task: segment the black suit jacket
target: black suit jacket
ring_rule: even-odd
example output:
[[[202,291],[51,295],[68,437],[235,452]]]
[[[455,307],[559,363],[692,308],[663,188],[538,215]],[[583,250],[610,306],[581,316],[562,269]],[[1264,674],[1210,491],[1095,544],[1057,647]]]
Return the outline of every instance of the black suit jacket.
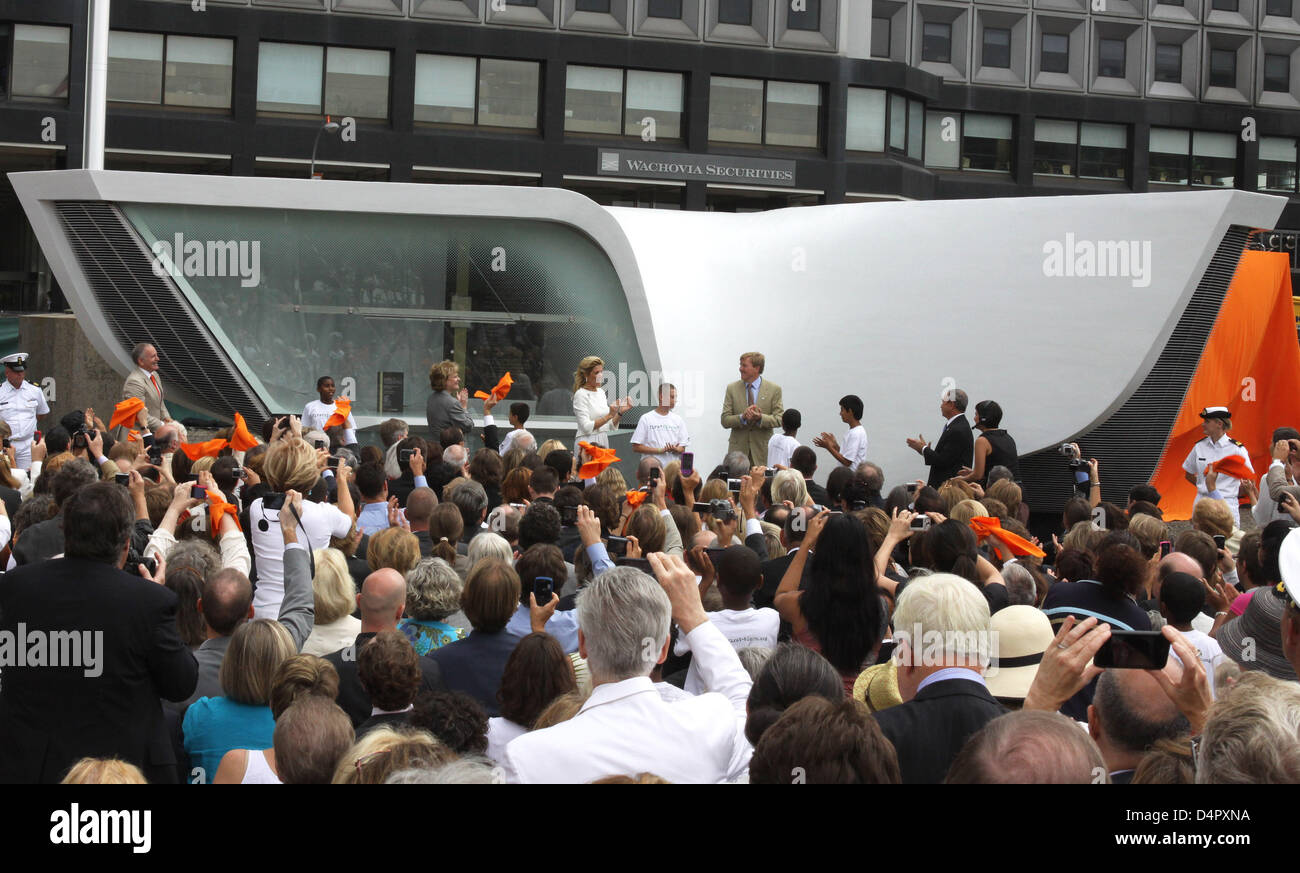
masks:
[[[81,757],[117,757],[139,766],[150,782],[177,782],[176,764],[160,700],[185,700],[195,688],[198,671],[196,660],[179,636],[176,624],[177,597],[170,590],[107,564],[74,558],[59,558],[0,575],[0,630],[15,635],[21,621],[26,632],[81,631],[82,666],[60,667],[5,666],[0,694],[0,783],[55,783]]]
[[[883,733],[893,743],[897,753],[902,784],[942,784],[952,762],[967,740],[991,720],[1008,712],[980,683],[966,679],[950,679],[929,684],[910,701],[874,714]]]
[[[925,463],[931,467],[927,485],[937,488],[949,479],[957,475],[959,470],[972,464],[974,440],[969,422],[963,414],[945,428],[938,441],[931,447],[927,447],[923,452]]]
[[[829,496],[825,488],[811,479],[805,479],[805,483],[809,495],[815,503],[822,506],[826,506],[829,501]]]
[[[354,728],[358,728],[370,719],[373,707],[369,695],[360,682],[358,658],[361,649],[376,633],[364,632],[357,635],[354,645],[326,655],[324,659],[333,664],[339,674],[339,687],[337,703],[351,718]],[[426,656],[419,656],[422,677],[420,692],[440,692],[446,690],[439,666]]]

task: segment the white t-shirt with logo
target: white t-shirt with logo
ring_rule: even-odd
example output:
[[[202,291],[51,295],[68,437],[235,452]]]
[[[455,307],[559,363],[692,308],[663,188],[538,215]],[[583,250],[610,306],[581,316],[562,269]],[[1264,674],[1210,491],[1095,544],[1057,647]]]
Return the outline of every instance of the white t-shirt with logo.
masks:
[[[767,608],[756,609],[752,607],[744,610],[724,610],[708,613],[709,620],[720,630],[737,651],[749,647],[776,649],[781,618],[775,609]],[[701,694],[707,692],[699,675],[696,664],[692,661],[683,687],[690,694]],[[680,635],[674,649],[676,655],[680,656],[690,651],[690,645],[684,634]]]
[[[633,444],[654,448],[672,445],[686,446],[689,442],[689,434],[684,420],[672,411],[662,416],[652,409],[640,418],[631,440]],[[665,466],[680,458],[680,454],[673,452],[657,455]]]

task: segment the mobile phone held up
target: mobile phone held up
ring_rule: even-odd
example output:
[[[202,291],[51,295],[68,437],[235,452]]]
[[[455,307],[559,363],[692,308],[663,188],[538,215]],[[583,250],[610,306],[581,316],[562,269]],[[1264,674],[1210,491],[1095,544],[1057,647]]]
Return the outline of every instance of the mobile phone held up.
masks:
[[[539,576],[534,579],[533,586],[533,594],[538,606],[543,606],[551,601],[554,590],[554,581],[552,577],[543,576]]]
[[[1160,631],[1138,631],[1112,630],[1110,638],[1097,651],[1094,658],[1094,665],[1101,668],[1124,669],[1160,669],[1164,667],[1169,657],[1170,644]]]
[[[693,452],[683,452],[681,456],[681,475],[685,477],[690,477],[693,473],[693,460],[694,456]]]

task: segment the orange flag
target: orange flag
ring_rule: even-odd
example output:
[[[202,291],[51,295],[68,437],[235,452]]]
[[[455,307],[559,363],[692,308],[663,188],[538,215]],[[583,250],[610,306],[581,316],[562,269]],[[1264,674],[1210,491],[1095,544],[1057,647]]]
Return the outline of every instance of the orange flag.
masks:
[[[648,492],[637,490],[633,490],[625,492],[626,499],[629,505],[635,508],[639,507],[645,500],[648,496]]]
[[[132,429],[128,431],[127,437],[127,441],[130,442],[141,441],[141,435],[139,431]]]
[[[108,428],[115,428],[121,425],[127,425],[133,422],[140,411],[144,409],[144,402],[141,398],[130,397],[116,404]]]
[[[620,460],[613,449],[596,446],[586,442],[580,442],[578,446],[587,453],[589,460],[583,464],[579,472],[580,478],[586,479],[595,477],[610,465]]]
[[[340,397],[335,400],[335,411],[326,421],[323,426],[323,429],[339,426],[346,427],[348,417],[350,416],[350,410],[351,402],[349,399]]]
[[[218,438],[195,444],[181,443],[180,450],[192,461],[208,456],[215,457],[225,448],[229,445],[228,441]]]
[[[234,415],[234,427],[230,441],[230,446],[237,451],[246,451],[258,445],[258,441],[249,431],[241,414],[237,412]]]
[[[513,383],[511,375],[508,371],[499,381],[496,386],[492,389],[490,394],[482,391],[475,391],[474,398],[485,400],[491,397],[498,402],[507,396]]]
[[[1234,455],[1226,457],[1207,466],[1206,472],[1212,469],[1219,474],[1223,474],[1240,479],[1253,480],[1254,476],[1253,471],[1240,456]]]
[[[1013,555],[1027,555],[1041,557],[1045,557],[1045,552],[1026,539],[1010,531],[1001,529],[1000,519],[993,517],[975,517],[970,520],[969,525],[976,534],[979,541],[983,542],[991,536],[1008,546]]]
[[[239,525],[238,510],[234,505],[226,502],[222,493],[215,490],[207,490],[209,522],[214,539],[218,534],[221,519],[224,514],[229,514],[234,521],[237,528],[243,529]]]

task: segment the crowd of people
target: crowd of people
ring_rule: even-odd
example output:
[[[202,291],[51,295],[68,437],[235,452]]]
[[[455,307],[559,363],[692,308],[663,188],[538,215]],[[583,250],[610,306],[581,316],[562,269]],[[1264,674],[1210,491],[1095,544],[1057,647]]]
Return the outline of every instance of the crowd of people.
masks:
[[[862,398],[847,394],[838,403],[846,431],[799,444],[800,412],[786,408],[760,354],[746,353],[721,409],[732,439],[725,458],[694,458],[672,385],[658,386],[658,406],[635,428],[635,481],[626,481],[607,445],[629,402],[604,396],[599,358],[584,358],[574,375],[575,444],[538,439],[527,430],[528,403],[510,402],[508,430],[491,416],[505,396],[488,395],[481,427],[469,416],[459,366],[448,360],[431,367],[427,438],[391,418],[368,445],[325,375],[304,415],[268,419],[257,436],[235,427],[197,444],[167,415],[156,350],[145,343],[109,426],[92,409],[70,413],[42,435],[0,409],[6,448],[0,467],[0,771],[0,782],[373,783],[603,782],[902,783],[1080,782],[1085,783],[1300,782],[1300,431],[1280,426],[1269,449],[1272,465],[1256,486],[1225,407],[1204,410],[1205,432],[1185,467],[1199,494],[1189,526],[1164,521],[1157,490],[1139,484],[1123,507],[1101,501],[1099,463],[1072,447],[1078,494],[1062,507],[1032,507],[1061,518],[1052,536],[1032,536],[1014,445],[996,401],[975,403],[953,386],[940,397],[940,437],[906,439],[930,466],[929,482],[892,481],[870,458]]]

